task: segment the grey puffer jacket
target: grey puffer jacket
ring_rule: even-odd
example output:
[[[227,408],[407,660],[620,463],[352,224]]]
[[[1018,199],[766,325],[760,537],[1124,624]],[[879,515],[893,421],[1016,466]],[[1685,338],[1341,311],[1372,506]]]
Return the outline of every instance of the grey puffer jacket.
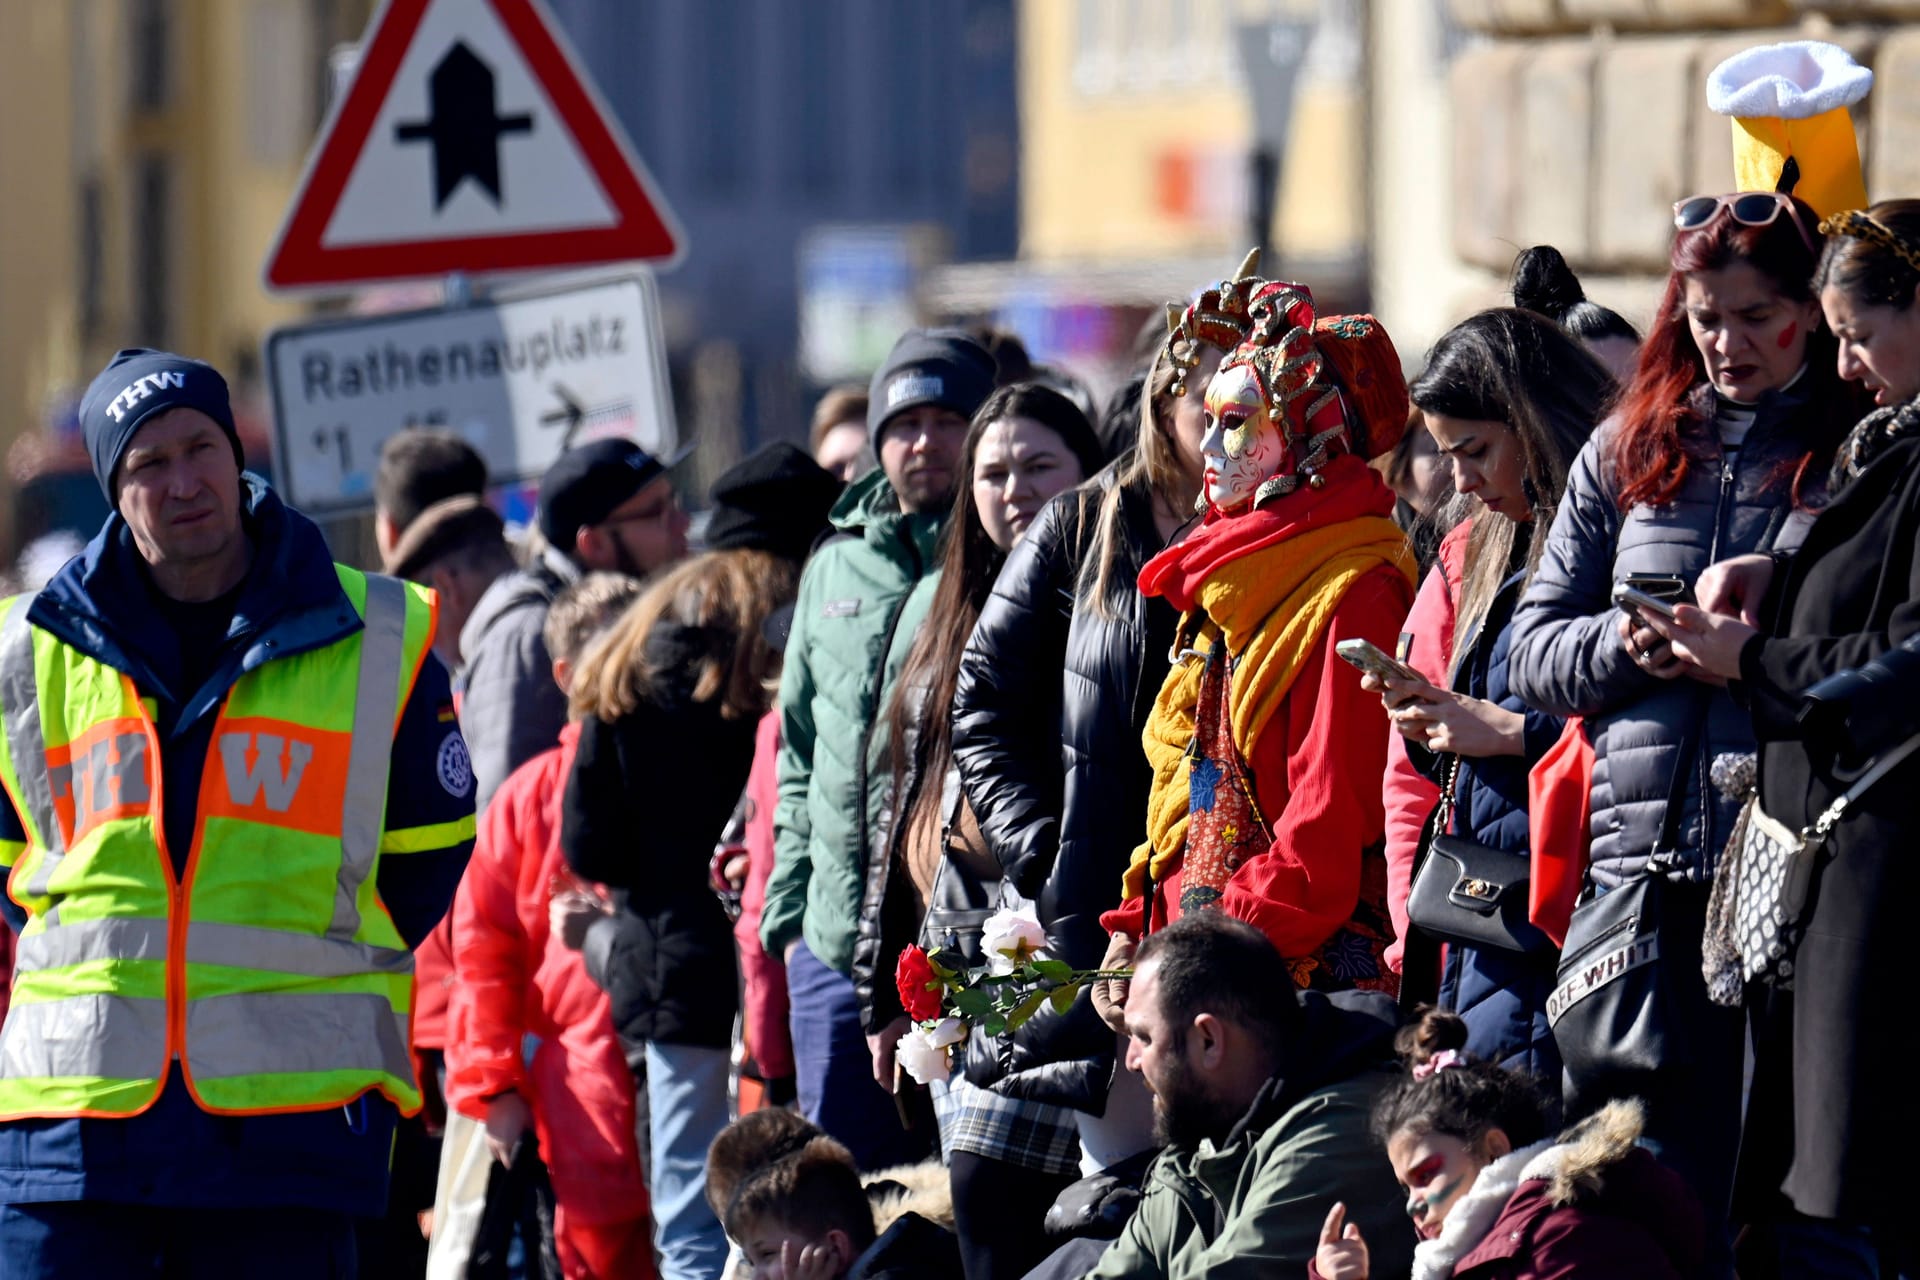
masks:
[[[481,597],[461,633],[460,726],[468,741],[475,777],[477,806],[483,811],[495,790],[523,763],[555,745],[566,720],[566,698],[554,681],[543,632],[548,610],[560,590],[580,577],[580,571],[564,554],[547,546],[529,566],[497,578]]]
[[[1715,435],[1710,457],[1694,464],[1676,498],[1656,509],[1641,504],[1623,515],[1608,460],[1618,423],[1604,423],[1578,455],[1538,569],[1513,619],[1510,686],[1527,704],[1552,715],[1582,715],[1595,751],[1590,830],[1594,881],[1609,888],[1639,873],[1659,837],[1686,727],[1704,716],[1701,745],[1689,769],[1677,855],[1684,879],[1709,881],[1738,806],[1712,789],[1707,776],[1716,756],[1755,750],[1751,719],[1726,692],[1689,679],[1665,681],[1641,669],[1625,651],[1611,594],[1615,585],[1633,574],[1678,575],[1691,584],[1708,565],[1741,554],[1791,549],[1804,538],[1812,513],[1793,508],[1793,463],[1816,438],[1830,436],[1824,407],[1813,402],[1804,377],[1796,388],[1766,394],[1733,465],[1726,466]],[[1823,492],[1814,477],[1824,477],[1834,439],[1825,439],[1802,481],[1802,499]],[[1715,403],[1710,387],[1694,391],[1692,404],[1711,422]]]

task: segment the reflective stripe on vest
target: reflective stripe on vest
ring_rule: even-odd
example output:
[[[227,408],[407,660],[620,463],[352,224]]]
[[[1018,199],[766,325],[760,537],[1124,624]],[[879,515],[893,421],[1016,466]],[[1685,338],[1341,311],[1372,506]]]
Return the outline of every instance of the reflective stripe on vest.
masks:
[[[220,708],[210,741],[184,880],[176,882],[165,842],[162,789],[156,735],[130,680],[27,624],[28,599],[0,603],[0,774],[30,837],[9,886],[31,915],[17,947],[15,1001],[0,1035],[0,1115],[132,1115],[157,1098],[171,1056],[180,1058],[193,1096],[208,1110],[240,1113],[320,1109],[379,1088],[407,1111],[420,1105],[407,1051],[412,959],[377,899],[376,883],[394,729],[432,635],[432,599],[417,587],[341,568],[341,585],[363,615],[363,629],[319,650],[276,660],[239,678]]]

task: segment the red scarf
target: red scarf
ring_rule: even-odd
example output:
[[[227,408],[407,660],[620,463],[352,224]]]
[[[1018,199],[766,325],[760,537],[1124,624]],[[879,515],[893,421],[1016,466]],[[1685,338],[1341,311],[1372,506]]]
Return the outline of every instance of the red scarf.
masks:
[[[1183,541],[1157,554],[1142,570],[1138,583],[1143,596],[1164,596],[1182,614],[1192,610],[1199,587],[1222,565],[1318,528],[1367,516],[1387,516],[1394,508],[1394,495],[1373,469],[1353,455],[1339,455],[1320,471],[1328,483],[1318,490],[1306,485],[1270,504],[1237,516],[1211,512],[1203,525]]]

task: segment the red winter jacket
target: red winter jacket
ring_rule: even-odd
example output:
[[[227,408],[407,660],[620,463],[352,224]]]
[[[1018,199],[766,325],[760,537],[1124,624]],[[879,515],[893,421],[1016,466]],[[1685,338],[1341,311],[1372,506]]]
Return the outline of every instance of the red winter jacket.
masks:
[[[793,1077],[795,1068],[791,1038],[786,972],[782,958],[767,955],[759,936],[762,909],[774,860],[774,816],[778,798],[777,770],[780,738],[780,716],[777,709],[766,714],[758,726],[754,758],[747,785],[748,817],[744,840],[748,851],[749,871],[742,895],[740,918],[734,924],[744,986],[743,1018],[746,1040],[765,1080]]]
[[[1400,969],[1408,925],[1406,908],[1419,841],[1425,823],[1439,799],[1440,788],[1410,762],[1404,738],[1390,726],[1383,791],[1389,905],[1396,936],[1384,957],[1396,971]],[[1438,687],[1447,688],[1447,666],[1452,650],[1469,524],[1464,521],[1448,533],[1402,627],[1402,632],[1413,636],[1407,662]]]
[[[448,1041],[447,1029],[448,1011],[454,979],[454,966],[451,939],[452,917],[451,912],[415,950],[415,991],[411,1026],[415,1050],[444,1049]]]
[[[590,1224],[640,1219],[648,1212],[635,1138],[635,1086],[611,1022],[607,995],[590,980],[580,956],[549,937],[550,882],[568,871],[560,848],[561,804],[578,742],[578,725],[565,727],[559,745],[519,767],[492,796],[480,820],[476,848],[453,905],[453,931],[459,941],[447,1053],[449,1105],[463,1114],[484,1120],[487,1100],[508,1090],[519,1090],[532,1106],[542,1155],[549,1168],[557,1202],[571,1219]],[[528,1036],[538,1040],[529,1064],[525,1056]]]

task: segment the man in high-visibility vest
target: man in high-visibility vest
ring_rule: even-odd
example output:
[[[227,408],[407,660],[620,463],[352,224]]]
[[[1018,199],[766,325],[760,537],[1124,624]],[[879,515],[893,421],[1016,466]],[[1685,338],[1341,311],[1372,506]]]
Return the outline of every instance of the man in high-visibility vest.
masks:
[[[243,468],[225,381],[211,366],[164,352],[126,351],[95,379],[81,404],[81,429],[112,513],[95,539],[39,592],[0,602],[0,858],[9,876],[2,910],[19,936],[12,1004],[0,1033],[0,1264],[6,1276],[353,1276],[355,1218],[384,1211],[395,1117],[421,1101],[407,1054],[413,947],[445,913],[474,840],[473,773],[453,713],[447,673],[430,651],[436,609],[430,591],[334,564],[321,532]]]

